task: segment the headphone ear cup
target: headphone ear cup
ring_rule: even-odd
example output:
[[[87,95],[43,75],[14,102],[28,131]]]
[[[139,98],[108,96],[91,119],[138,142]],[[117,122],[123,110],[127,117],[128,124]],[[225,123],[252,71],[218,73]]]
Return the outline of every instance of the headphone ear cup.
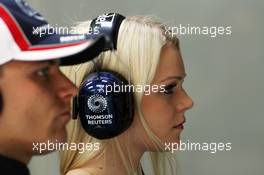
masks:
[[[122,86],[129,85],[126,79],[120,75],[113,72],[105,71],[103,72],[99,72],[88,75],[83,82],[80,88],[78,101],[79,107],[79,115],[82,126],[85,131],[90,135],[96,138],[101,139],[105,139],[112,138],[120,134],[126,130],[131,124],[133,120],[134,110],[134,101],[132,92],[127,92],[123,90],[115,91],[113,85]],[[111,92],[105,93],[101,87],[108,87],[111,86]]]
[[[133,92],[128,92],[128,96],[129,96],[127,99],[128,102],[126,103],[128,104],[127,108],[128,114],[126,115],[129,115],[125,118],[127,118],[128,127],[127,125],[127,129],[132,123],[134,115],[135,106],[134,102],[135,103],[134,99]]]

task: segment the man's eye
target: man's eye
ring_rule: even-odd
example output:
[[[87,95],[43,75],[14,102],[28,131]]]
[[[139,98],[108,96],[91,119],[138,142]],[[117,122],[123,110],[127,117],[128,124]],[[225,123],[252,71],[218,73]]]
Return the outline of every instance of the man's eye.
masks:
[[[163,93],[168,95],[173,93],[176,89],[177,88],[177,84],[175,83],[168,85],[164,87],[164,89]]]
[[[35,73],[37,73],[37,76],[45,78],[49,78],[49,72],[50,68],[48,67],[44,67],[46,68],[43,68],[39,70]]]

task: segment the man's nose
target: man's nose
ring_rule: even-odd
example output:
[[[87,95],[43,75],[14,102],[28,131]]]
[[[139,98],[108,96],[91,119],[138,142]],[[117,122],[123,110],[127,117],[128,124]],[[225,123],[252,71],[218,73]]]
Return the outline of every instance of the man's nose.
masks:
[[[76,96],[78,92],[78,88],[66,77],[63,75],[62,74],[61,81],[56,83],[60,83],[60,86],[58,94],[61,99],[66,102],[69,102],[73,96]]]

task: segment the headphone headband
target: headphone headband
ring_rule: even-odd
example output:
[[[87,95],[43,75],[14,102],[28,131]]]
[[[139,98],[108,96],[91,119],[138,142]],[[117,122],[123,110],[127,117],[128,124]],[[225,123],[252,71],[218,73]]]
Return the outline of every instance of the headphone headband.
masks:
[[[105,46],[104,51],[115,49],[117,49],[117,42],[119,29],[122,22],[125,18],[123,15],[116,13],[106,13],[99,16],[92,20],[90,26],[93,30],[94,31],[98,31],[99,33],[100,34],[104,34],[107,38],[108,36],[108,41]],[[95,38],[96,37],[93,33],[91,38]]]
[[[90,135],[99,139],[106,139],[115,137],[125,131],[132,123],[134,114],[134,101],[133,92],[129,91],[124,91],[123,88],[130,84],[130,78],[128,82],[125,77],[116,72],[107,70],[96,71],[87,75],[82,82],[80,86],[78,95],[73,100],[73,119],[77,119],[78,113],[83,129]],[[92,20],[90,26],[93,32],[89,35],[94,38],[96,34],[101,34],[105,36],[108,41],[104,47],[104,51],[117,49],[117,42],[119,29],[121,24],[125,17],[116,13],[109,13],[107,14],[103,14]]]

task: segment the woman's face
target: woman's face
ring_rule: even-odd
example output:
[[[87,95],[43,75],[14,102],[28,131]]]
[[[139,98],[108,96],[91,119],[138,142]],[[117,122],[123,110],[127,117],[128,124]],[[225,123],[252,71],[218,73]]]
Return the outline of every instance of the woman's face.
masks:
[[[158,92],[153,92],[148,95],[143,95],[142,99],[141,108],[145,119],[152,132],[164,143],[169,143],[175,142],[179,143],[180,139],[180,135],[183,129],[183,124],[185,121],[185,112],[190,109],[193,105],[193,101],[187,94],[183,87],[183,82],[186,75],[183,61],[180,52],[176,49],[174,45],[169,42],[164,45],[161,52],[160,61],[158,66],[153,80],[151,84],[160,86],[165,87]]]

